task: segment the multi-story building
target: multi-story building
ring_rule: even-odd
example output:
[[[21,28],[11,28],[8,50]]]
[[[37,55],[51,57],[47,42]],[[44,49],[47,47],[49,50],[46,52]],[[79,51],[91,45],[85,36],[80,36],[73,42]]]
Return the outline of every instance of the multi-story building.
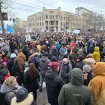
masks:
[[[34,31],[35,30],[39,30],[39,31],[43,30],[47,30],[51,32],[52,32],[60,30],[65,29],[73,30],[80,29],[83,27],[81,26],[86,26],[86,24],[85,19],[84,19],[80,16],[76,14],[71,13],[69,12],[61,11],[61,10],[60,6],[58,9],[49,9],[43,8],[43,11],[41,12],[36,13],[28,17],[27,22],[28,27],[32,30]]]
[[[83,7],[77,7],[75,10],[75,14],[82,16],[84,14],[88,14],[92,15],[93,13],[93,12]]]

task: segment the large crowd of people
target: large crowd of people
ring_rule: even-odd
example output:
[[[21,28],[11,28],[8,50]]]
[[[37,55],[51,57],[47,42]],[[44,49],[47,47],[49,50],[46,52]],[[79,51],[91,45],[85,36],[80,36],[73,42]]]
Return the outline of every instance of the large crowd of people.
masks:
[[[105,49],[105,43],[104,39],[105,35],[104,33],[93,33],[79,34],[77,35],[73,34],[56,33],[52,34],[32,33],[19,33],[12,35],[10,34],[3,37],[0,41],[0,105],[37,105],[37,91],[43,92],[43,83],[46,82],[47,95],[49,104],[54,105],[105,105]],[[28,70],[25,69],[28,68]]]

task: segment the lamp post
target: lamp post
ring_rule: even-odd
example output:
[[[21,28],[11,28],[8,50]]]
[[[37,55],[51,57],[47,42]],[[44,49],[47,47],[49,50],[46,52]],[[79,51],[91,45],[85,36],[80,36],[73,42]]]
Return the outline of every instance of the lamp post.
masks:
[[[2,35],[5,36],[5,31],[3,19],[2,12],[2,8],[1,10],[2,6],[3,0],[0,0],[0,17],[2,29]]]

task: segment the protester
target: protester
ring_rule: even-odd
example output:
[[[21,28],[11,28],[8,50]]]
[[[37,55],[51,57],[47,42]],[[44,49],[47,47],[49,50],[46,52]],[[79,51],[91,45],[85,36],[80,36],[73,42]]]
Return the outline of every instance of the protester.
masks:
[[[59,93],[61,89],[64,84],[64,82],[61,77],[58,76],[59,69],[59,65],[58,62],[51,62],[47,65],[49,65],[50,68],[51,66],[51,70],[47,71],[46,76],[46,85],[48,98],[48,102],[52,105],[58,105],[58,99],[57,101],[59,94]]]
[[[77,59],[75,66],[76,68],[80,68],[82,71],[82,69],[84,65],[83,60],[83,56],[78,56]]]
[[[13,75],[11,75],[16,77],[19,84],[19,85],[23,85],[24,75],[24,66],[21,64],[19,59],[15,58],[14,64],[12,68],[12,71]]]
[[[100,56],[99,47],[95,47],[93,54],[93,56],[96,62],[99,62],[100,60]]]
[[[69,82],[68,77],[69,76],[67,76],[69,72],[72,68],[72,65],[70,63],[67,58],[64,58],[61,63],[60,66],[60,75],[62,79],[63,79],[65,83],[68,83]]]
[[[74,68],[74,69],[70,71],[69,75],[70,83],[63,86],[61,90],[59,95],[58,100],[59,105],[71,105],[69,104],[74,105],[93,105],[93,101],[91,92],[89,88],[83,85],[84,81],[83,77],[83,73],[81,69],[77,68]]]
[[[62,43],[61,49],[60,47],[60,52],[59,59],[61,62],[65,54],[67,54],[67,50],[64,43],[63,45]]]
[[[90,81],[93,77],[91,67],[90,65],[84,65],[83,67],[84,79],[84,85],[87,86],[88,86],[88,85]]]
[[[105,79],[105,63],[103,62],[98,62],[94,65],[93,66],[92,70],[94,77],[90,82],[89,85],[90,90],[91,89],[93,97],[94,105],[104,105],[105,103],[104,96],[105,98],[105,91],[104,93],[105,87],[105,81],[104,83]]]
[[[19,59],[20,63],[24,65],[25,63],[26,57],[23,53],[21,49],[19,50],[18,51],[17,59]]]
[[[40,85],[40,91],[42,91],[44,79],[45,79],[45,75],[48,69],[48,65],[50,62],[50,60],[48,58],[48,53],[44,53],[41,59],[40,60],[40,83],[41,87]]]
[[[29,92],[33,92],[34,98],[35,102],[37,98],[37,90],[39,89],[39,85],[38,80],[40,77],[38,71],[35,67],[33,63],[30,63],[29,68],[25,74],[24,78],[24,82],[26,87],[28,91]]]
[[[5,93],[5,100],[7,104],[8,102],[8,105],[10,105],[11,101],[11,100],[15,95],[15,94],[18,90],[19,89],[22,87],[18,85],[15,77],[11,76],[8,78],[7,78],[1,87],[0,90],[1,93]]]
[[[14,69],[12,69],[14,64],[14,61],[16,57],[16,54],[14,53],[13,52],[10,56],[10,58],[7,64],[8,69],[11,76],[15,75],[14,74],[13,72],[15,71],[11,71]]]

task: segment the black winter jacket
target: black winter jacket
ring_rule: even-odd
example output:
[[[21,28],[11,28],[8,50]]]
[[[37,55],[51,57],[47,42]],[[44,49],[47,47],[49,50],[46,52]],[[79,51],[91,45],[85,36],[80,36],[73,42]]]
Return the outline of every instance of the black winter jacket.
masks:
[[[60,76],[58,76],[58,73],[54,71],[49,70],[51,71],[47,71],[45,81],[46,79],[46,86],[47,90],[48,100],[51,105],[58,105],[58,99],[59,93],[61,89],[64,84],[64,82]]]
[[[24,83],[26,87],[29,92],[35,92],[39,87],[38,78],[39,80],[39,74],[37,73],[36,77],[32,79],[28,73],[27,71],[24,76]]]

